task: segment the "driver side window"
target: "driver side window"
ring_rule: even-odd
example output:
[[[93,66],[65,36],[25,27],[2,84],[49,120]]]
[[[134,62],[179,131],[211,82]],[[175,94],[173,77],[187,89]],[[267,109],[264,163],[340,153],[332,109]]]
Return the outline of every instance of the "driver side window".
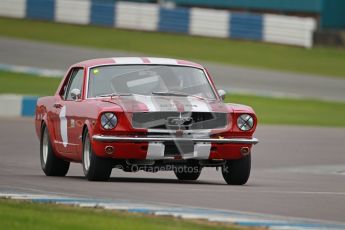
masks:
[[[84,72],[82,68],[75,68],[72,73],[67,86],[67,90],[65,92],[64,99],[67,100],[73,100],[71,92],[73,89],[77,89],[82,93],[83,82],[83,78]]]

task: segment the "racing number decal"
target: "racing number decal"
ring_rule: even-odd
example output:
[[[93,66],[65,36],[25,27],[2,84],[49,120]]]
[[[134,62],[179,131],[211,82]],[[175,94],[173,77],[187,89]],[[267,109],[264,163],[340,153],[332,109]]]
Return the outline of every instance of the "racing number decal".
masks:
[[[63,106],[61,110],[59,115],[60,121],[60,128],[61,136],[64,148],[65,147],[67,147],[68,141],[67,127],[66,110],[66,106]]]

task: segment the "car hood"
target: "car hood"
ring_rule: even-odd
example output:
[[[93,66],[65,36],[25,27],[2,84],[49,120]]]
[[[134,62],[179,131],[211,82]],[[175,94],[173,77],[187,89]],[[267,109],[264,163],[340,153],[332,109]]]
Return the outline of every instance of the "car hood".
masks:
[[[117,96],[112,98],[102,99],[102,101],[114,104],[121,106],[125,113],[126,112],[186,112],[228,112],[227,107],[224,103],[217,100],[207,100],[199,98],[192,96],[185,97],[175,96],[158,96],[134,95],[132,96]]]

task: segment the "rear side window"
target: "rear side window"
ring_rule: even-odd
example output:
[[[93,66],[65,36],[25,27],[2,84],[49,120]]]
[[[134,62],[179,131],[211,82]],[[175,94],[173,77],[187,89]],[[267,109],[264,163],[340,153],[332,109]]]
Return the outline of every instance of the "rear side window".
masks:
[[[67,85],[67,90],[65,90],[64,100],[73,100],[71,95],[71,91],[74,89],[79,89],[82,94],[83,82],[83,78],[84,72],[82,68],[77,68],[73,70],[69,79],[69,81]]]

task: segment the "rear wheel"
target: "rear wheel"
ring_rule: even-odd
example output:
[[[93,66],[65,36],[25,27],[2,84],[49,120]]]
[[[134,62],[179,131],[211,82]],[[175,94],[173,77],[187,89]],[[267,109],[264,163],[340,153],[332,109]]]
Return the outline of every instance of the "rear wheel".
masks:
[[[232,185],[244,185],[248,180],[250,175],[251,167],[251,155],[248,155],[238,160],[232,160],[226,161],[226,164],[222,167],[222,171],[223,177],[227,183],[227,184]]]
[[[45,174],[45,175],[50,176],[65,176],[67,173],[69,169],[70,163],[61,159],[56,157],[53,151],[49,136],[48,130],[46,125],[45,124],[42,128],[41,136],[40,141],[40,157],[41,167]]]
[[[104,181],[109,180],[111,174],[112,168],[111,162],[109,159],[101,158],[95,155],[92,150],[90,138],[88,133],[87,130],[84,134],[83,139],[83,153],[82,162],[84,174],[87,179],[91,181]]]
[[[176,168],[175,168],[174,172],[178,180],[197,180],[199,177],[201,173],[202,168],[199,166],[180,166]]]

